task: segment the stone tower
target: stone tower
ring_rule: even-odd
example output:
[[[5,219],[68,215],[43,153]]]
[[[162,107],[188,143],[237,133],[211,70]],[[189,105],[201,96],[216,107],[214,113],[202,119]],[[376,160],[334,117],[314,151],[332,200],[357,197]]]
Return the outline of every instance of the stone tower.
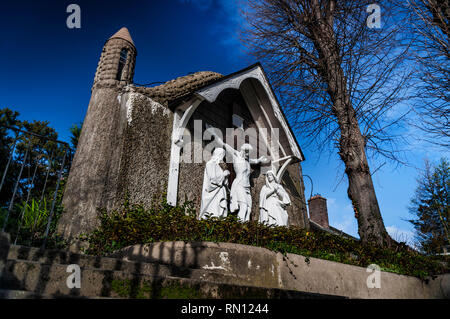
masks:
[[[112,36],[104,45],[94,80],[93,90],[97,88],[112,87],[118,87],[133,83],[133,79],[137,52],[132,39],[127,28],[124,27]]]
[[[115,196],[117,191],[123,136],[127,121],[127,108],[121,101],[122,88],[133,83],[133,79],[137,52],[127,28],[122,28],[105,42],[95,76],[89,106],[84,121],[76,152],[72,164],[63,199],[64,211],[58,224],[58,232],[68,239],[72,239],[76,235],[94,227],[98,222],[96,216],[96,208],[103,207],[110,209],[115,203]]]

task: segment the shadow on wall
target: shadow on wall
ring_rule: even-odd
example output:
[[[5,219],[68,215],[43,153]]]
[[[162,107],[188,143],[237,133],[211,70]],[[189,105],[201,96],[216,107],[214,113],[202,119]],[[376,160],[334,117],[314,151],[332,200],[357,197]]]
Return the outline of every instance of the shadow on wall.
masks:
[[[145,294],[148,298],[155,299],[167,297],[173,297],[178,298],[187,296],[178,295],[177,291],[173,296],[167,289],[164,277],[169,276],[174,277],[189,278],[192,272],[192,268],[199,268],[198,253],[205,248],[197,247],[194,251],[194,259],[188,262],[186,243],[183,243],[183,247],[180,254],[180,248],[175,246],[177,242],[169,242],[158,245],[137,245],[125,248],[108,256],[116,259],[116,264],[123,263],[120,259],[134,262],[136,268],[132,279],[125,288],[129,298],[138,298]],[[152,263],[152,273],[148,279],[144,281],[139,274],[143,271],[141,268],[145,263]],[[102,296],[110,296],[115,287],[110,286],[113,281],[109,280],[102,291]],[[191,291],[190,297],[196,297],[194,292],[193,296]]]
[[[98,226],[99,224],[97,207],[105,207],[108,209],[112,209],[103,203],[114,203],[114,190],[106,188],[107,177],[103,178],[94,178],[90,175],[84,176],[84,184],[71,183],[70,189],[66,186],[63,200],[64,210],[58,223],[57,229],[58,233],[62,234],[69,240],[73,240],[78,234],[88,232]],[[89,203],[91,207],[84,207],[79,203]],[[82,214],[78,213],[81,211],[85,212]],[[107,174],[102,175],[107,176]]]
[[[38,299],[44,297],[58,298],[59,297],[78,297],[82,298],[78,289],[73,289],[69,292],[64,294],[58,290],[51,293],[47,293],[47,288],[52,280],[53,270],[52,265],[57,264],[75,264],[79,261],[80,256],[76,254],[71,254],[67,252],[54,250],[44,250],[28,247],[8,245],[6,250],[5,241],[2,240],[1,247],[2,252],[6,251],[5,266],[0,275],[0,289],[27,291],[33,293],[29,298]],[[13,260],[8,258],[10,248],[16,248],[16,255]],[[33,283],[33,287],[30,287],[30,283]],[[24,268],[24,261],[26,264]]]
[[[185,248],[180,251],[180,247],[175,248],[174,243],[157,247],[140,245],[139,251],[135,251],[135,256],[155,256],[154,260],[138,261],[116,259],[98,256],[91,256],[56,250],[41,250],[36,248],[17,246],[11,246],[7,236],[2,234],[0,246],[1,259],[0,270],[0,289],[26,291],[34,294],[30,298],[64,298],[71,297],[80,298],[103,297],[142,298],[197,298],[209,296],[200,294],[201,287],[191,284],[181,287],[179,283],[166,277],[189,278],[192,271],[191,267],[198,263],[197,254],[190,255],[191,261],[186,261],[187,252]],[[81,269],[81,289],[75,288],[68,288],[66,282],[71,273],[66,272],[69,264],[78,264]],[[204,248],[198,247],[195,252],[199,252]],[[156,262],[163,259],[163,263]]]

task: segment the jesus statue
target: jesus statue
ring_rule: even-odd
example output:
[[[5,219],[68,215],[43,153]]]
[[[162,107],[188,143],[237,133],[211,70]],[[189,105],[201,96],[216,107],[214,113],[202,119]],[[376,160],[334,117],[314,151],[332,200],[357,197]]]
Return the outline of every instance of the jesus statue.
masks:
[[[232,155],[233,161],[233,166],[236,176],[232,184],[230,194],[230,201],[231,199],[230,208],[231,212],[235,212],[238,211],[238,219],[243,222],[250,220],[250,216],[252,204],[252,201],[250,189],[250,176],[251,170],[250,165],[266,164],[270,162],[264,155],[257,159],[250,159],[250,153],[253,149],[250,144],[243,144],[240,149],[240,151],[235,150],[230,146],[222,141],[216,134],[215,138],[219,146],[225,148],[226,152]]]

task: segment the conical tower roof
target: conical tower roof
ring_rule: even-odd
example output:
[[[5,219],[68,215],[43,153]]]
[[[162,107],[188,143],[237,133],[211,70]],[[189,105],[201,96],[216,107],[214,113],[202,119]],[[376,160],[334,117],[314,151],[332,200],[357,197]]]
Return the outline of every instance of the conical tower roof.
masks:
[[[123,39],[128,41],[132,44],[134,45],[134,43],[128,30],[126,27],[122,27],[119,31],[114,34],[110,39],[117,38]]]

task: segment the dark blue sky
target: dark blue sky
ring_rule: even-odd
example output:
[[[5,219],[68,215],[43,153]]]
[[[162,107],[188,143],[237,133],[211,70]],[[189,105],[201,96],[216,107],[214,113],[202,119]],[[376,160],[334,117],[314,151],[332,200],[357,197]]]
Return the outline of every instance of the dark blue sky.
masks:
[[[234,24],[237,12],[233,16],[229,14],[234,7],[233,2],[225,6],[224,2],[212,1],[167,0],[163,1],[109,1],[103,0],[91,1],[61,1],[41,0],[39,1],[2,1],[0,7],[2,33],[0,51],[0,59],[3,63],[0,84],[1,107],[8,107],[20,112],[22,119],[48,120],[65,141],[68,137],[68,129],[72,123],[77,123],[83,120],[90,97],[90,90],[102,47],[107,39],[124,25],[129,29],[138,51],[135,75],[135,83],[148,83],[158,81],[166,81],[188,73],[203,70],[212,70],[226,75],[255,62],[245,57],[242,51],[236,49],[233,35],[238,26]],[[65,21],[69,15],[65,10],[70,3],[77,3],[81,9],[81,29],[68,29]]]
[[[241,23],[236,0],[149,0],[145,1],[89,0],[62,0],[4,1],[0,3],[0,25],[2,32],[0,43],[1,74],[0,79],[0,108],[7,107],[20,112],[20,118],[28,120],[47,120],[57,131],[61,139],[68,141],[70,125],[83,121],[89,102],[91,87],[102,48],[106,40],[123,26],[128,27],[138,52],[134,81],[141,84],[159,81],[166,81],[192,72],[208,70],[218,72],[226,75],[256,62],[244,54],[243,47],[236,37]],[[411,165],[397,168],[389,163],[372,176],[384,220],[389,232],[396,238],[410,239],[412,228],[404,219],[409,217],[407,207],[416,186],[417,167],[423,167],[423,158],[435,161],[443,155],[449,156],[448,150],[443,154],[442,150],[434,150],[417,140],[410,146],[409,160]],[[304,173],[312,177],[314,181],[314,193],[320,193],[327,198],[330,224],[356,236],[357,228],[351,204],[347,197],[347,183],[342,164],[335,152],[320,157],[316,150],[302,147],[307,160],[302,165]],[[81,29],[68,29],[66,25],[66,8],[71,2],[81,6]],[[300,145],[305,145],[300,131],[296,135]],[[307,198],[311,190],[309,181],[305,179]]]

